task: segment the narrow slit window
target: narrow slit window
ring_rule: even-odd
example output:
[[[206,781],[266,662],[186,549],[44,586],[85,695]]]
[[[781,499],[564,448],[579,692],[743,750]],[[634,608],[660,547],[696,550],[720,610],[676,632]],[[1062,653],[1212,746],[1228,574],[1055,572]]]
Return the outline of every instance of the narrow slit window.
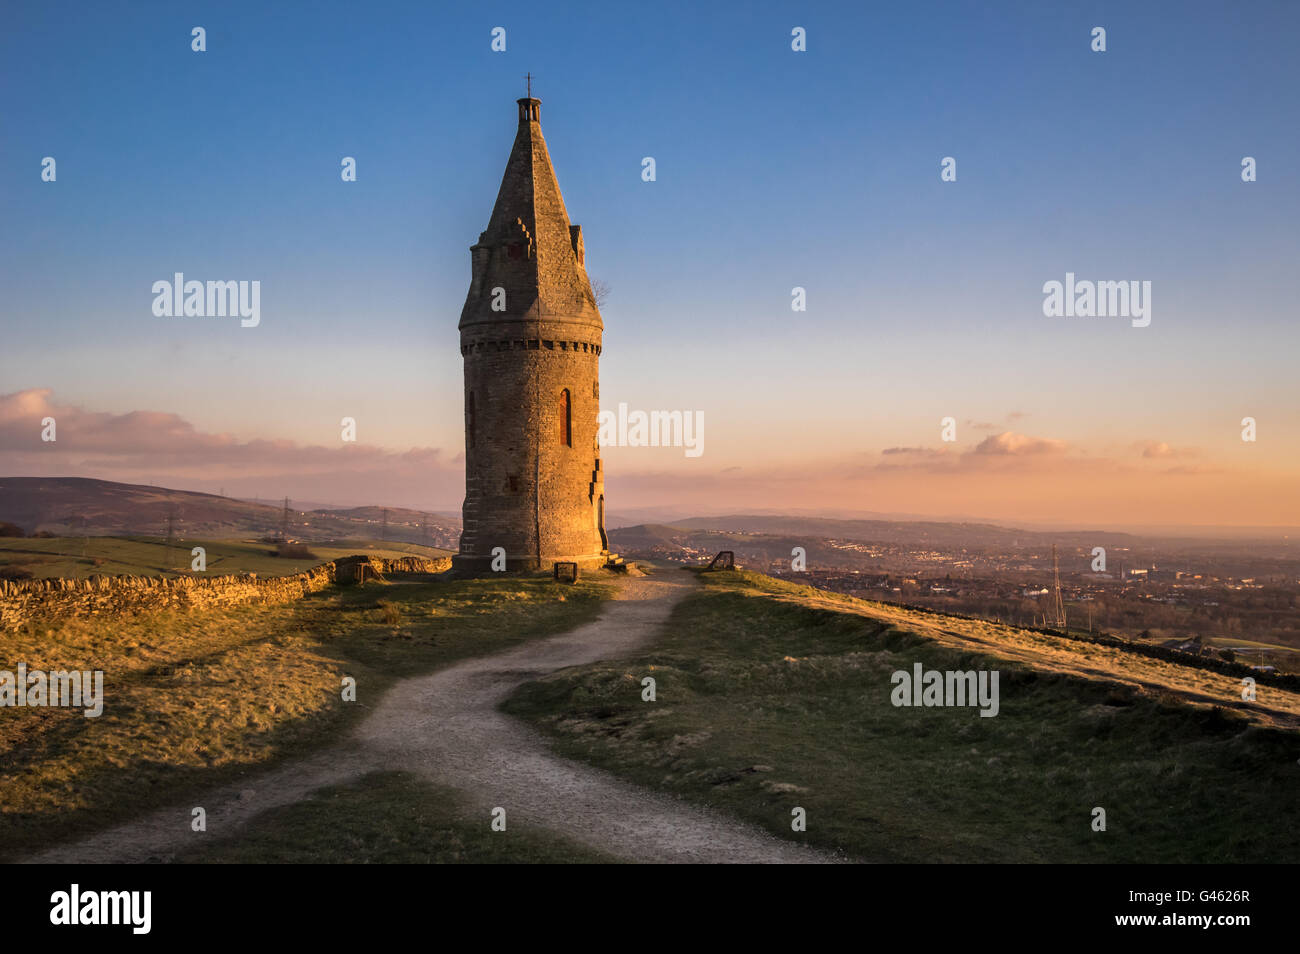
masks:
[[[560,396],[560,437],[562,445],[572,447],[571,419],[571,399],[569,389],[563,389]]]
[[[476,423],[476,415],[474,391],[469,391],[467,399],[467,431],[468,445],[471,449],[475,447]]]

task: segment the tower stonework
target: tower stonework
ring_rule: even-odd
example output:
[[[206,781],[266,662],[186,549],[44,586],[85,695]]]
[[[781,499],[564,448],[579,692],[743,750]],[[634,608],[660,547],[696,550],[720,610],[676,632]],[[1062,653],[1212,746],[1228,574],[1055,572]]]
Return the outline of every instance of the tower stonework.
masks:
[[[462,535],[453,564],[459,574],[476,575],[491,570],[494,548],[503,548],[508,570],[548,568],[556,561],[573,561],[585,568],[603,566],[609,557],[604,525],[604,482],[597,438],[599,403],[598,364],[604,328],[585,269],[582,228],[570,224],[539,123],[540,99],[518,99],[518,129],[488,226],[471,249],[472,279],[459,324],[465,390],[466,480]]]

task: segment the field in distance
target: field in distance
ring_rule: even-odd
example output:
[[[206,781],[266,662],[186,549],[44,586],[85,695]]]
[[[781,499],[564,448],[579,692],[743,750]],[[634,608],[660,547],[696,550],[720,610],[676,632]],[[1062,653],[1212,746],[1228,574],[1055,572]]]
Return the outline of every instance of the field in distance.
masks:
[[[285,556],[277,556],[278,544],[246,539],[178,539],[169,547],[165,538],[136,536],[124,537],[0,538],[0,578],[21,579],[28,573],[35,579],[59,578],[84,579],[94,575],[176,576],[191,575],[192,548],[203,547],[206,552],[206,575],[213,576],[253,572],[261,576],[290,575],[338,558],[359,553],[388,558],[418,556],[433,559],[450,555],[449,551],[411,543],[367,540],[337,540],[293,546]]]

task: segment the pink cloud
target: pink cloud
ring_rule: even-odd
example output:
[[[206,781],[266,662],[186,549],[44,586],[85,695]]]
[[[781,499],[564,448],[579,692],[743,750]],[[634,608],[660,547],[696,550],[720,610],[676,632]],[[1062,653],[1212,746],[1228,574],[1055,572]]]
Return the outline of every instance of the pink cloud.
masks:
[[[1017,456],[1063,453],[1067,448],[1067,443],[1061,440],[1033,437],[1008,431],[984,439],[971,453],[984,455]]]
[[[94,476],[126,482],[168,481],[187,488],[214,491],[221,488],[232,494],[271,496],[286,494],[347,503],[366,502],[441,508],[459,504],[463,496],[463,454],[451,455],[433,447],[396,451],[365,444],[307,445],[288,440],[242,440],[230,434],[203,433],[178,415],[148,410],[114,414],[55,403],[50,389],[34,389],[0,396],[0,453],[4,453],[6,476]],[[43,418],[55,418],[56,441],[42,442]]]
[[[1197,456],[1197,450],[1190,448],[1174,448],[1166,442],[1153,440],[1143,440],[1132,445],[1134,449],[1140,451],[1142,457],[1164,459]]]

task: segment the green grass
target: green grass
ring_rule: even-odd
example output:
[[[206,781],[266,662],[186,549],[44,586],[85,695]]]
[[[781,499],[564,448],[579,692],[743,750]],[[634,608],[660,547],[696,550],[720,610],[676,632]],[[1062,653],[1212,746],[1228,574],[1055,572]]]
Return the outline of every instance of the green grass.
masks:
[[[435,558],[449,555],[447,551],[400,542],[356,541],[335,541],[328,545],[307,543],[312,559],[274,557],[275,545],[246,540],[216,540],[180,539],[170,549],[162,537],[79,537],[75,538],[0,538],[0,569],[8,566],[24,568],[36,578],[86,578],[92,575],[132,575],[139,576],[218,575],[254,572],[261,576],[291,575],[337,558],[360,553],[389,558],[416,555]],[[191,550],[197,546],[206,548],[206,574],[191,574]]]
[[[595,764],[629,780],[733,813],[775,833],[868,860],[898,862],[1294,862],[1300,859],[1300,734],[1259,727],[1219,708],[1188,706],[1171,697],[994,658],[999,647],[984,631],[986,651],[961,650],[872,617],[870,605],[744,572],[701,575],[705,587],[681,603],[655,646],[624,662],[575,667],[525,685],[504,706],[551,735],[560,754]],[[891,673],[917,663],[938,670],[1000,669],[1001,712],[983,719],[976,708],[896,708],[890,703]],[[791,809],[807,810],[807,833],[791,832]],[[657,702],[641,701],[641,679],[657,679]],[[1091,831],[1093,807],[1107,810],[1107,832]],[[1138,658],[1125,664],[1164,673],[1168,666]],[[1045,658],[1065,661],[1071,650],[1051,647]],[[1090,659],[1100,668],[1112,658],[1096,650]],[[964,623],[946,619],[941,625],[958,631]]]
[[[433,787],[407,772],[376,772],[352,784],[321,789],[302,802],[262,814],[236,834],[223,838],[204,832],[193,836],[201,844],[174,857],[176,863],[446,864],[451,863],[609,863],[616,860],[549,831],[523,828],[507,819],[506,831],[491,831],[489,817],[470,817],[455,790]]]
[[[424,673],[466,657],[493,652],[570,629],[594,619],[610,585],[587,580],[568,586],[537,577],[334,587],[291,604],[241,606],[219,611],[165,611],[133,617],[79,619],[26,627],[6,636],[0,668],[104,670],[106,701],[102,717],[89,719],[68,708],[5,708],[0,717],[0,851],[9,854],[87,834],[218,785],[227,783],[339,739],[396,679]],[[344,674],[357,679],[357,704],[342,703],[340,689]]]

